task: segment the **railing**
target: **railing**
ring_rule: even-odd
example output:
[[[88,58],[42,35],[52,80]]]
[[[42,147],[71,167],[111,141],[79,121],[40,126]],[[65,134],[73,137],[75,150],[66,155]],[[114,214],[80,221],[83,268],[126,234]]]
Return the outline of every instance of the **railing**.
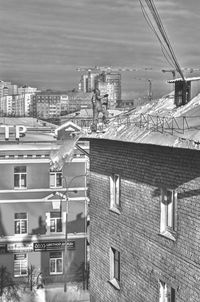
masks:
[[[117,126],[126,125],[128,128],[131,124],[141,128],[143,127],[150,130],[163,133],[169,133],[173,135],[175,132],[178,133],[184,134],[186,130],[199,129],[200,131],[200,116],[188,116],[174,117],[170,117],[155,115],[141,113],[140,115],[136,114],[126,112],[128,113],[123,113],[108,119],[110,122],[114,122]],[[90,128],[92,122],[92,118],[88,119],[72,119],[73,122],[82,127]],[[195,119],[199,121],[199,125],[194,126],[190,121]],[[98,120],[101,121],[101,118]]]
[[[165,117],[150,115],[141,114],[140,117],[140,128],[142,127],[146,127],[147,129],[151,129],[151,130],[163,133],[166,132],[171,133],[173,136],[174,132],[176,132],[184,134],[185,130],[186,130],[190,129],[188,121],[189,117],[184,116],[175,118],[176,117]],[[194,117],[197,118],[199,117]]]

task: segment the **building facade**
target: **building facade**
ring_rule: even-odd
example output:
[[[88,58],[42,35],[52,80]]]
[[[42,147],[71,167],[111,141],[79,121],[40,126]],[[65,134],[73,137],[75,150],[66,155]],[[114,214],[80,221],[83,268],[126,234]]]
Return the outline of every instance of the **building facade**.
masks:
[[[0,163],[1,167],[0,188],[0,213],[1,217],[0,238],[0,265],[5,265],[15,280],[28,280],[29,276],[29,268],[32,267],[34,276],[42,272],[47,283],[75,281],[81,281],[85,272],[87,259],[86,251],[87,247],[87,207],[88,203],[86,181],[86,171],[87,161],[84,154],[75,149],[72,161],[66,164],[58,171],[50,167],[51,155],[58,152],[63,142],[59,142],[54,136],[54,127],[47,126],[28,119],[27,125],[16,125],[9,128],[9,135],[5,133],[6,126],[0,126]]]
[[[86,136],[90,142],[90,270],[90,286],[91,302],[100,301],[173,302],[198,302],[200,298],[199,282],[200,278],[200,270],[199,233],[200,229],[199,214],[200,209],[199,198],[200,173],[199,144],[200,138],[198,113],[200,109],[199,103],[200,94],[184,107],[178,108],[170,95],[156,102],[140,108],[131,113],[128,119],[121,118],[120,122],[112,121],[105,133],[93,133]],[[163,119],[170,115],[171,121],[166,124],[157,124],[152,120],[147,123],[147,117],[149,113]],[[140,113],[146,114],[145,124],[141,124]],[[179,128],[187,118],[187,128]]]
[[[50,118],[54,118],[59,117],[61,113],[61,109],[63,110],[67,110],[68,104],[68,100],[67,93],[51,91],[52,90],[47,90],[45,91],[39,92],[34,95],[32,99],[31,111],[31,115],[34,117],[39,117],[47,119]],[[62,102],[62,107],[61,105]]]
[[[90,240],[91,248],[90,265],[90,288],[92,301],[143,301],[174,302],[199,301],[200,293],[198,284],[200,276],[199,245],[198,239],[200,226],[199,219],[199,194],[200,174],[198,168],[200,164],[199,151],[140,144],[134,144],[105,140],[92,140],[90,152],[91,156],[90,211],[91,227]]]

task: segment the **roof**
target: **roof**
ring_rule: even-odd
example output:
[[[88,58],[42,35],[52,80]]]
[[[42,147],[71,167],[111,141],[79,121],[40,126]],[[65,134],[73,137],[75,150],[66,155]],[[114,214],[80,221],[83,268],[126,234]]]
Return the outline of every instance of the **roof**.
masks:
[[[59,130],[60,131],[64,129],[66,131],[73,132],[77,131],[79,132],[81,131],[81,127],[80,127],[72,122],[71,121],[67,121],[67,122],[58,127],[55,131],[56,136]]]
[[[36,143],[47,142],[45,143],[56,141],[54,130],[57,128],[57,125],[52,124],[45,121],[39,120],[35,118],[29,117],[17,118],[3,117],[1,118],[0,119],[0,143],[8,144],[12,142],[14,143],[18,143],[15,138],[15,126],[24,126],[26,127],[26,131],[24,136],[20,137],[19,142],[26,143]],[[9,128],[9,141],[5,141],[5,130],[4,125],[9,126],[14,126]]]
[[[189,82],[190,81],[196,81],[200,80],[200,77],[193,77],[189,78],[185,78],[185,81]],[[168,83],[183,82],[183,79],[181,78],[176,78],[178,79],[174,79],[167,81]]]
[[[78,119],[85,118],[92,118],[93,116],[93,109],[89,108],[84,108],[79,111],[62,116],[61,117],[62,120],[68,118],[66,119],[80,118]],[[117,115],[121,113],[121,110],[115,109],[109,109],[108,112],[109,112],[109,116],[113,116]]]
[[[174,104],[174,93],[170,93],[170,94],[158,100],[137,108],[136,109],[122,114],[116,118],[111,119],[109,126],[104,129],[104,131],[91,133],[85,133],[82,138],[87,140],[98,139],[117,140],[117,141],[167,146],[177,148],[186,148],[200,150],[200,94],[193,99],[187,104],[177,108]]]

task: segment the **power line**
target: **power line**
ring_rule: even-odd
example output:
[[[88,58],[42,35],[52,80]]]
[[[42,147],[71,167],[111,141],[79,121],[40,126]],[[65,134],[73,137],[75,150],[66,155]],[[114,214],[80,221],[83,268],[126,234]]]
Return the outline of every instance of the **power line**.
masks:
[[[161,46],[161,49],[164,56],[171,67],[175,68],[179,73],[184,81],[185,81],[185,79],[183,73],[176,57],[173,49],[162,22],[153,0],[144,0],[149,10],[156,25],[157,25],[158,31],[156,30],[154,25],[146,11],[145,7],[142,2],[142,0],[139,0],[143,14],[147,23],[156,36]]]

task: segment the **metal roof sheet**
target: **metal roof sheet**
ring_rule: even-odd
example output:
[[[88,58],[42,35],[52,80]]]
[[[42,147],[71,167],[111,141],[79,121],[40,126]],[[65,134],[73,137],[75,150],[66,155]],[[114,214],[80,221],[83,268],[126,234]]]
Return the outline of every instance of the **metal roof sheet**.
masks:
[[[179,148],[186,148],[200,150],[200,94],[186,105],[178,108],[175,107],[174,102],[173,93],[159,100],[135,109],[129,114],[125,115],[122,114],[120,118],[113,118],[104,132],[90,133],[83,135],[84,139],[104,139],[146,144],[150,144],[164,146]]]
[[[174,79],[167,81],[168,83],[183,82],[183,79],[181,78],[177,78],[175,79]],[[186,81],[196,81],[200,80],[200,77],[193,77],[189,78],[185,78]]]

